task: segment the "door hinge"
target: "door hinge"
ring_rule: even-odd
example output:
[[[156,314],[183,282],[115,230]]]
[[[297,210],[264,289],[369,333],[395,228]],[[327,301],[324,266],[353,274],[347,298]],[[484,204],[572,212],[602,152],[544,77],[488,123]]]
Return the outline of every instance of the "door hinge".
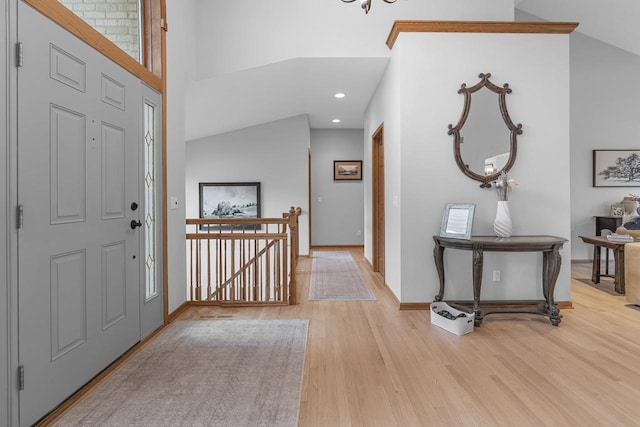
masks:
[[[22,365],[21,364],[18,368],[18,390],[22,391],[23,389],[24,391],[24,366]]]
[[[16,67],[23,67],[23,60],[24,56],[23,47],[23,43],[21,42],[17,42],[16,45]]]
[[[17,205],[16,212],[16,223],[17,229],[21,229],[23,226],[24,214],[23,205]]]

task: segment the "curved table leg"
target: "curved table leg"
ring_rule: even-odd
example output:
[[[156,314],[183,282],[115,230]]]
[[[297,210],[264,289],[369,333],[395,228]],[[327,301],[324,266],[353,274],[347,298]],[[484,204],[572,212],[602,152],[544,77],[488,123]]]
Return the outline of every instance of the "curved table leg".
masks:
[[[483,319],[480,307],[480,299],[482,282],[483,264],[483,247],[474,245],[473,250],[473,310],[475,314],[475,319],[474,323],[476,327],[481,325]]]
[[[546,302],[546,309],[549,315],[550,321],[552,325],[557,326],[560,324],[562,316],[560,315],[560,311],[554,300],[554,292],[561,265],[561,257],[559,252],[560,246],[554,246],[552,251],[543,252],[543,292]]]
[[[445,248],[441,246],[436,242],[433,253],[436,267],[438,274],[440,285],[439,291],[434,300],[437,302],[442,301],[444,293],[445,282],[445,278],[444,263],[443,256]]]

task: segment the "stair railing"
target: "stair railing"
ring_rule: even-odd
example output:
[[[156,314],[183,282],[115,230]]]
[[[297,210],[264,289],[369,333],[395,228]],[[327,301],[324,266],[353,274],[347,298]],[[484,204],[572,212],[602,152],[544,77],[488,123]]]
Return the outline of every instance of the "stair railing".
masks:
[[[240,306],[297,304],[295,274],[299,249],[298,219],[302,209],[292,207],[289,211],[282,214],[282,218],[206,219],[187,219],[187,300],[193,303],[212,305],[233,305]]]

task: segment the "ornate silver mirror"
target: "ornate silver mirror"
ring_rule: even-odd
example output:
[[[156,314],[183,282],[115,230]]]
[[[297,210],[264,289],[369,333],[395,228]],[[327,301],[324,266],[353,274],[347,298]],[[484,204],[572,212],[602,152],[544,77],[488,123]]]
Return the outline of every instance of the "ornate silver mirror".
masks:
[[[522,125],[513,123],[508,113],[506,103],[506,95],[512,92],[507,83],[500,87],[489,81],[491,73],[479,74],[480,82],[469,88],[463,83],[457,93],[464,95],[464,107],[459,121],[455,126],[449,124],[448,134],[454,136],[454,155],[457,164],[464,174],[473,179],[481,182],[481,187],[491,187],[491,182],[497,179],[501,172],[508,172],[515,162],[517,151],[517,135],[522,134]]]

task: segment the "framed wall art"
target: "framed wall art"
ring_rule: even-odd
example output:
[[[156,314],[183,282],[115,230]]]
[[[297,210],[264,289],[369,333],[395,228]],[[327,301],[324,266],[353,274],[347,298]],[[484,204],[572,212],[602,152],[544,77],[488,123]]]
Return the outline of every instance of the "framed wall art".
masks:
[[[335,160],[334,163],[334,180],[338,181],[347,180],[362,180],[362,160]]]
[[[261,218],[260,182],[233,182],[231,183],[199,183],[199,206],[200,218],[223,219],[252,218]]]
[[[593,187],[640,187],[640,150],[593,150]]]

